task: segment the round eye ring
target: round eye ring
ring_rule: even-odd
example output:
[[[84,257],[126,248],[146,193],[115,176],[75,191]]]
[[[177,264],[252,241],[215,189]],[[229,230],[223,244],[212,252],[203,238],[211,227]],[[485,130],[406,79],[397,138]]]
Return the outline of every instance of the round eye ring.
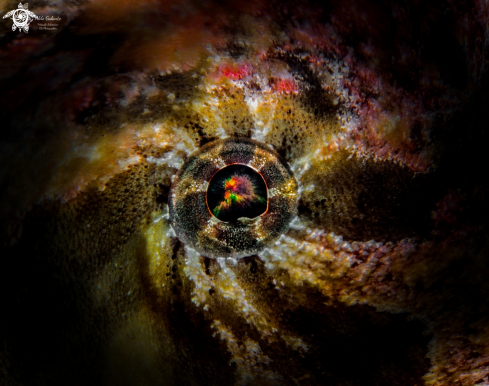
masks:
[[[204,256],[211,258],[227,257],[240,258],[256,254],[275,241],[288,229],[290,222],[297,212],[297,182],[285,161],[265,144],[245,138],[228,138],[206,144],[190,156],[178,172],[173,182],[169,198],[170,223],[178,238]]]

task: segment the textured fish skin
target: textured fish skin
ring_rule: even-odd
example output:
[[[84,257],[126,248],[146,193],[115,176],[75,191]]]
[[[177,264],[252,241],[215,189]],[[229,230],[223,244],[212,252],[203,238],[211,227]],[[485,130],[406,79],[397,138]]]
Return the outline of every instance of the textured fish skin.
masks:
[[[49,4],[31,1],[29,9],[39,16],[60,16],[56,31],[41,30],[34,20],[28,34],[12,31],[8,20],[0,26],[0,121],[3,127],[0,148],[0,216],[2,248],[0,262],[0,384],[11,385],[475,385],[489,385],[488,237],[486,113],[489,98],[486,72],[489,10],[485,2],[440,1],[428,4],[417,2],[332,1],[323,6],[312,2],[142,2],[110,0]],[[169,222],[168,197],[174,177],[191,154],[213,140],[243,136],[264,143],[286,160],[298,184],[298,214],[280,239],[255,255],[240,259],[206,258],[178,239]],[[0,3],[2,15],[18,6],[10,2]]]

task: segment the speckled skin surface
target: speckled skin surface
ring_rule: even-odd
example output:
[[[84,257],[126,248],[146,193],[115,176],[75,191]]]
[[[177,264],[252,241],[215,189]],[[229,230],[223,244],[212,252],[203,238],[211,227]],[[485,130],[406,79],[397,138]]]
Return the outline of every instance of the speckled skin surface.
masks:
[[[2,249],[0,255],[0,385],[23,385],[385,385],[480,386],[489,384],[489,322],[488,253],[487,114],[489,79],[486,71],[489,10],[486,1],[403,2],[331,1],[323,6],[312,2],[172,2],[96,0],[80,2],[31,1],[28,8],[40,16],[61,16],[58,31],[41,31],[33,21],[28,34],[12,32],[9,20],[0,25],[0,119],[1,125],[0,214]],[[191,155],[212,142],[242,139],[262,142],[284,158],[297,184],[297,212],[283,235],[251,256],[238,259],[208,258],[175,236],[170,223],[169,194],[176,175]],[[2,1],[1,13],[18,7],[15,2]]]

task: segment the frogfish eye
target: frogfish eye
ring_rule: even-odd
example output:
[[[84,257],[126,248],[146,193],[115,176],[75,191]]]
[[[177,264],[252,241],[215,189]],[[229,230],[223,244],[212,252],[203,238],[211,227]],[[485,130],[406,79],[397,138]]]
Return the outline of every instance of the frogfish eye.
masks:
[[[178,172],[173,182],[169,199],[170,222],[178,238],[184,243],[204,256],[212,258],[223,257],[240,258],[256,254],[275,241],[287,230],[292,218],[296,215],[298,198],[297,183],[290,169],[284,160],[265,144],[245,138],[228,138],[206,144],[190,156]]]

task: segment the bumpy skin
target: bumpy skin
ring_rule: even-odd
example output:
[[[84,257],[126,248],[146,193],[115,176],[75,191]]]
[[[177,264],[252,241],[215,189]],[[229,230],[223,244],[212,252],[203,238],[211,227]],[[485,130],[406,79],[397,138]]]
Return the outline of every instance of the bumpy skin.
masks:
[[[185,244],[199,252],[202,256],[214,258],[240,258],[254,255],[273,243],[287,230],[293,217],[297,215],[297,183],[288,167],[279,155],[261,143],[244,138],[237,138],[211,142],[189,157],[176,176],[170,193],[169,204],[170,223],[178,238]],[[265,213],[253,219],[241,220],[234,222],[224,222],[217,219],[209,210],[206,197],[209,183],[216,172],[231,164],[245,165],[260,173],[267,185],[267,208]]]
[[[5,385],[410,385],[489,385],[489,295],[487,145],[488,76],[486,72],[489,12],[484,1],[392,2],[341,0],[319,6],[313,2],[92,1],[78,3],[29,2],[36,15],[62,17],[57,31],[42,31],[34,21],[28,35],[12,33],[10,24],[0,25],[0,117],[2,132],[0,181],[2,238],[5,245],[0,254],[0,384]],[[298,207],[286,233],[255,255],[240,259],[208,259],[174,236],[167,202],[174,177],[193,153],[212,141],[246,138],[270,145],[288,163],[297,183]],[[18,7],[14,2],[0,2],[2,13]]]

